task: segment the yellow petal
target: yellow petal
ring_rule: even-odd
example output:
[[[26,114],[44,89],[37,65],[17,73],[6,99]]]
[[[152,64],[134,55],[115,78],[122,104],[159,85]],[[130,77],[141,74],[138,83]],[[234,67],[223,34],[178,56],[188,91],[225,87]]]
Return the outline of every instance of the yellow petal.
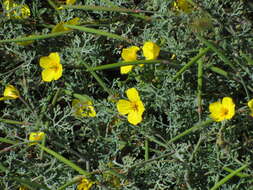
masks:
[[[48,57],[50,58],[53,63],[59,64],[60,62],[60,57],[58,53],[56,52],[52,52],[54,53],[50,53]]]
[[[132,125],[136,125],[142,121],[142,115],[140,114],[138,114],[138,112],[133,111],[128,114],[128,119],[129,123],[134,124]]]
[[[40,141],[44,138],[45,134],[44,132],[34,132],[30,133],[29,137],[29,141]],[[38,143],[30,143],[30,145],[33,145]]]
[[[63,26],[64,22],[59,22],[61,23],[56,24],[53,28],[51,32],[52,33],[60,32],[64,32],[65,31],[65,27]]]
[[[117,108],[119,113],[123,115],[127,114],[132,111],[131,103],[129,101],[121,99],[121,101],[120,99],[117,103]]]
[[[130,72],[132,70],[133,66],[131,65],[127,65],[129,66],[121,66],[120,69],[120,73],[122,74],[126,74]]]
[[[231,119],[235,114],[235,105],[232,99],[233,98],[228,97],[224,97],[222,100],[222,105],[227,111],[227,113],[225,115],[225,119]]]
[[[50,68],[46,69],[45,68],[42,72],[42,80],[46,82],[52,82],[50,81],[54,80],[55,74],[55,70]]]
[[[5,98],[6,96],[5,100],[6,98],[9,99],[15,99],[19,97],[20,95],[18,90],[12,85],[8,85],[5,87],[4,94],[3,94]]]
[[[160,48],[159,46],[154,43],[150,41],[149,42],[145,42],[143,48],[142,47],[144,58],[145,56],[146,60],[151,60],[155,59],[159,56]]]
[[[131,88],[126,91],[126,92],[128,99],[132,102],[139,101],[140,99],[138,91],[134,88]]]
[[[82,182],[77,185],[77,190],[89,190],[92,186],[94,183],[94,182],[87,180],[89,179],[84,178],[80,181]]]
[[[249,109],[253,111],[253,99],[251,99],[248,103],[248,107],[251,108]]]
[[[73,5],[76,1],[77,0],[66,0],[66,5]]]
[[[51,67],[51,60],[48,56],[44,56],[40,58],[39,63],[42,68],[46,69]]]
[[[78,17],[76,17],[66,22],[66,24],[73,25],[77,25],[79,22],[80,18]]]
[[[145,110],[143,103],[140,99],[139,101],[135,102],[137,103],[138,110],[138,114],[142,115]]]
[[[223,119],[221,116],[221,111],[223,107],[222,106],[221,102],[213,102],[215,103],[211,103],[209,106],[209,111],[211,112],[210,117],[215,121],[222,121]]]
[[[128,48],[124,48],[122,51],[121,56],[124,61],[135,61],[137,58],[137,50],[138,52],[140,48],[136,46],[132,46]]]
[[[62,70],[63,72],[62,65],[60,64],[58,64],[55,68],[54,80],[58,80],[62,75]]]

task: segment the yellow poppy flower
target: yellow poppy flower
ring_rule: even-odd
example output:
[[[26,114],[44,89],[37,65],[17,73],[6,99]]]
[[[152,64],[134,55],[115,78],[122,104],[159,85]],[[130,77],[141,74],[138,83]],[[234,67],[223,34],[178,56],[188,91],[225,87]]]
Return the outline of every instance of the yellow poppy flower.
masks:
[[[75,25],[77,25],[80,19],[81,18],[78,17],[74,18],[66,22],[61,22],[55,25],[52,30],[51,33],[61,32],[68,31],[72,30],[72,29],[65,27],[64,28],[64,24]]]
[[[4,100],[15,99],[19,98],[20,96],[20,94],[18,90],[12,85],[7,85],[5,88],[3,95],[4,96],[0,98],[0,101]]]
[[[24,186],[20,186],[19,189],[20,190],[28,190],[28,188]]]
[[[77,0],[66,0],[66,5],[73,5],[76,1]]]
[[[253,99],[251,99],[248,103],[248,107],[249,107],[251,112],[250,116],[252,116],[253,118]]]
[[[126,91],[126,93],[129,100],[130,101],[122,99],[117,102],[117,108],[120,114],[124,115],[128,114],[128,120],[130,124],[136,125],[142,121],[142,115],[145,110],[143,103],[140,99],[138,92],[135,88],[131,88]]]
[[[62,70],[63,72],[62,65],[60,63],[60,57],[58,53],[56,52],[52,53],[50,53],[49,56],[47,56],[41,57],[39,63],[42,68],[43,68],[42,75],[42,80],[46,82],[51,82],[53,80],[58,80],[62,75]]]
[[[142,47],[144,58],[145,56],[146,60],[152,60],[156,59],[159,55],[160,51],[160,47],[154,43],[150,41],[146,42],[145,41],[143,48]]]
[[[30,133],[29,137],[29,141],[42,141],[45,136],[45,133],[43,132],[34,132]],[[32,143],[28,144],[30,145],[34,145],[38,143],[36,142]]]
[[[210,117],[215,121],[219,122],[225,120],[225,119],[230,120],[235,114],[235,104],[233,102],[232,98],[228,97],[224,97],[222,100],[222,101],[215,102],[210,104],[209,107],[209,111],[211,112]]]
[[[77,186],[77,190],[89,190],[92,186],[94,183],[94,182],[87,180],[89,179],[84,178],[83,177],[81,181]]]
[[[72,102],[72,106],[74,113],[75,116],[78,117],[94,117],[96,116],[96,112],[93,106],[92,107],[92,102],[90,101],[82,101],[78,99],[74,99]]]
[[[24,19],[28,18],[31,14],[30,9],[26,4],[18,4],[13,2],[15,1],[11,0],[4,0],[3,3],[3,7],[7,13],[6,14],[7,17],[17,19]]]
[[[192,5],[188,2],[186,1],[188,0],[175,0],[173,3],[173,9],[177,11],[181,11],[186,13],[190,13],[193,9]]]
[[[132,47],[124,48],[122,51],[121,56],[124,61],[133,61],[137,60],[137,52],[138,50],[139,52],[140,48],[136,46],[130,46]],[[130,72],[132,70],[133,66],[134,65],[130,65],[126,66],[121,66],[120,69],[120,73],[122,74],[126,74]]]

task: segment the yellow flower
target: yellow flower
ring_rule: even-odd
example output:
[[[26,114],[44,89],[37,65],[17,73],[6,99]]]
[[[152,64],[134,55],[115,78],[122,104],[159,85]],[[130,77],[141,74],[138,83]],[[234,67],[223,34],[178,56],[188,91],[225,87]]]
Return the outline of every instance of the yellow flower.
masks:
[[[29,7],[25,4],[18,4],[13,2],[13,0],[4,0],[3,3],[3,7],[7,13],[6,14],[7,17],[17,19],[24,19],[28,18],[31,14]]]
[[[228,120],[232,118],[234,116],[235,112],[235,104],[233,102],[232,98],[228,97],[224,97],[222,100],[222,101],[215,102],[210,104],[209,107],[209,111],[211,112],[210,116],[213,120],[218,122],[222,121],[226,119]]]
[[[173,6],[174,10],[178,11],[182,11],[186,13],[190,13],[193,9],[193,8],[190,3],[187,2],[187,0],[175,0],[173,4]]]
[[[65,27],[64,28],[64,24],[75,25],[77,25],[80,19],[81,18],[78,17],[74,18],[66,22],[61,22],[55,25],[53,28],[51,33],[61,32],[68,31],[72,30],[72,29]]]
[[[83,178],[79,184],[77,186],[77,190],[89,190],[92,186],[94,183],[94,182],[87,180],[89,179]]]
[[[124,48],[122,51],[121,56],[124,61],[133,61],[137,60],[137,51],[141,50],[140,49],[139,47],[135,46],[130,46],[132,47]],[[130,72],[132,70],[133,66],[134,65],[127,65],[129,66],[124,66],[120,67],[120,70],[121,74],[126,74]]]
[[[44,136],[45,138],[45,133],[43,132],[34,132],[30,133],[29,137],[29,141],[39,141],[43,140]],[[30,145],[34,145],[38,143],[36,142],[32,143],[30,143]]]
[[[74,99],[72,102],[72,106],[74,113],[75,116],[80,117],[94,117],[96,116],[96,112],[93,106],[92,107],[92,102],[88,100],[86,101],[82,101],[78,99]]]
[[[66,0],[66,5],[73,5],[76,1],[77,0]]]
[[[20,96],[19,91],[12,85],[7,85],[5,88],[4,92],[3,97],[0,98],[0,101],[4,100],[15,99],[19,98]]]
[[[50,53],[49,56],[47,56],[41,57],[39,63],[40,65],[43,69],[42,73],[42,77],[43,81],[48,82],[52,81],[53,80],[58,80],[62,75],[62,65],[60,63],[60,57],[58,53],[56,52],[52,53]]]
[[[160,47],[154,43],[150,41],[146,42],[145,41],[143,48],[142,47],[144,58],[145,56],[146,60],[152,60],[156,59],[159,55],[160,49]]]
[[[24,186],[20,186],[19,189],[20,190],[28,190],[28,188]]]
[[[142,115],[145,110],[143,103],[140,99],[138,92],[135,88],[131,88],[126,91],[127,96],[129,100],[130,101],[121,99],[117,103],[117,108],[119,112],[119,113],[123,115],[128,114],[128,120],[130,124],[136,125],[142,121]]]
[[[251,112],[250,116],[252,116],[253,118],[253,99],[251,99],[248,103],[248,107],[249,107]]]

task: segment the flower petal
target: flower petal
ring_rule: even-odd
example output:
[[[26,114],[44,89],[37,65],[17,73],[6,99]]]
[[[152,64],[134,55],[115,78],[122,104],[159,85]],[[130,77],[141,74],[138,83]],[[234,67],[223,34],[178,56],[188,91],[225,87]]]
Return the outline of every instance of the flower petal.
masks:
[[[42,72],[42,80],[46,82],[52,82],[50,81],[54,80],[55,75],[55,71],[56,70],[52,69],[48,68],[50,69],[44,69]]]
[[[52,52],[54,53],[50,53],[48,57],[52,60],[50,61],[57,64],[60,64],[60,57],[58,53],[56,52]]]
[[[131,103],[129,101],[121,99],[121,101],[120,99],[117,103],[117,108],[119,113],[123,115],[127,114],[132,111]]]
[[[141,50],[140,49],[140,48],[136,46],[132,46],[128,48],[124,48],[122,51],[121,56],[124,61],[135,61],[137,58],[137,51]]]
[[[140,99],[138,91],[134,88],[131,88],[126,91],[126,92],[128,99],[132,102],[139,101]]]
[[[136,125],[142,121],[142,115],[137,112],[133,111],[128,114],[128,119],[129,123],[134,124],[132,125]]]
[[[151,60],[155,59],[159,56],[160,48],[159,46],[154,43],[150,41],[146,42],[145,41],[143,48],[142,47],[144,58],[145,56],[146,60]]]
[[[232,99],[233,98],[228,97],[224,97],[222,100],[222,106],[228,111],[225,116],[225,119],[231,119],[235,114],[235,105]]]
[[[143,103],[140,99],[139,101],[135,102],[137,103],[138,110],[138,114],[142,115],[145,110]]]
[[[222,117],[221,111],[223,107],[222,106],[221,102],[213,102],[215,103],[211,103],[209,106],[209,111],[211,112],[210,117],[215,121],[221,121],[225,119]]]
[[[129,66],[121,66],[120,69],[120,73],[122,74],[126,74],[130,72],[132,70],[133,66],[131,65],[127,65]]]
[[[56,67],[55,71],[54,80],[58,80],[62,75],[62,70],[63,72],[62,65],[60,64]]]
[[[253,110],[253,99],[252,99],[248,102],[248,106],[252,112]]]
[[[39,61],[40,67],[44,68],[45,69],[49,68],[51,65],[51,60],[48,56],[45,56],[41,57]]]

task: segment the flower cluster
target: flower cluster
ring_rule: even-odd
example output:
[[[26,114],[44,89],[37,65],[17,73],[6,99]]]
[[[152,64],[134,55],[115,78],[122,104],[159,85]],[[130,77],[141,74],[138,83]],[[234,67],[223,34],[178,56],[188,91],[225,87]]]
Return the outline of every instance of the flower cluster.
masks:
[[[160,47],[154,43],[150,41],[147,42],[145,42],[142,48],[143,54],[146,60],[152,60],[157,59],[158,55],[159,57]],[[137,59],[137,53],[140,49],[139,47],[135,46],[131,46],[127,48],[125,48],[123,49],[121,55],[122,59],[127,62],[134,61],[138,60]],[[127,65],[129,66],[121,66],[120,68],[120,72],[121,74],[125,74],[129,73],[132,69],[134,67],[131,65]]]
[[[94,182],[87,180],[89,179],[84,178],[83,177],[81,181],[77,186],[77,190],[88,190],[93,186]]]
[[[3,3],[3,7],[6,13],[6,16],[12,19],[24,19],[28,18],[31,14],[30,7],[29,9],[28,5],[24,4],[20,4],[16,3],[12,0],[4,0]]]

